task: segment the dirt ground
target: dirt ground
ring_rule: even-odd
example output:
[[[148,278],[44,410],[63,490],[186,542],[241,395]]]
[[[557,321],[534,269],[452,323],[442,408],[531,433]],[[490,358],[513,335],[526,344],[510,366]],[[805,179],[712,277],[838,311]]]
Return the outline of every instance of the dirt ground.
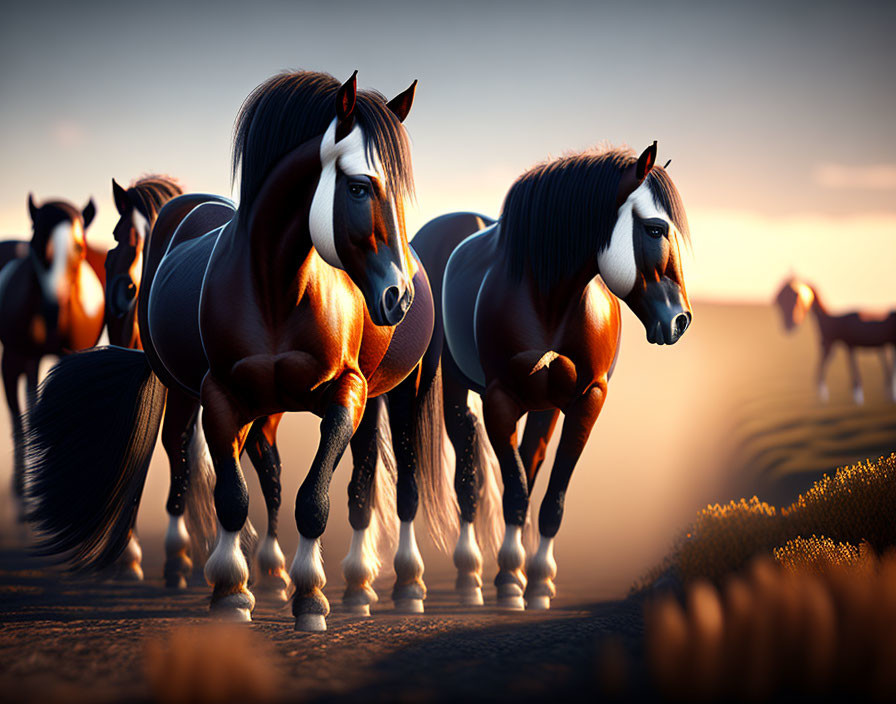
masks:
[[[206,612],[208,589],[199,583],[178,594],[165,591],[161,578],[166,466],[160,450],[154,458],[138,523],[147,580],[138,584],[74,580],[26,556],[27,533],[14,524],[10,497],[0,494],[0,690],[9,701],[214,701],[199,695],[229,690],[237,701],[266,697],[279,701],[363,698],[376,701],[443,701],[461,699],[595,698],[599,689],[624,679],[644,694],[640,602],[624,599],[630,584],[661,558],[700,506],[754,492],[777,501],[806,486],[820,471],[896,449],[896,407],[884,398],[879,361],[872,354],[860,357],[867,403],[860,409],[851,403],[844,359],[838,351],[830,365],[831,402],[823,407],[814,399],[815,331],[807,326],[787,338],[770,307],[694,303],[695,322],[681,343],[671,348],[648,346],[640,323],[626,312],[621,354],[606,405],[571,484],[563,526],[557,542],[558,596],[550,613],[501,613],[489,604],[475,611],[455,606],[451,559],[422,542],[429,596],[425,616],[407,617],[391,613],[389,569],[376,582],[382,599],[370,619],[358,620],[338,613],[342,582],[339,566],[349,541],[344,497],[349,473],[345,459],[333,481],[331,518],[323,543],[332,613],[326,635],[295,634],[288,607],[259,600],[250,626],[224,631],[210,627]],[[296,546],[292,499],[316,446],[317,420],[295,415],[284,420],[279,439],[284,462],[283,550],[289,556]],[[256,478],[246,463],[252,503],[250,514],[260,529],[266,524]],[[8,487],[11,453],[6,431],[0,439],[0,486]],[[483,580],[489,585],[496,567],[489,560]],[[546,480],[539,478],[534,505],[538,505]],[[486,599],[493,604],[493,588],[485,588]]]

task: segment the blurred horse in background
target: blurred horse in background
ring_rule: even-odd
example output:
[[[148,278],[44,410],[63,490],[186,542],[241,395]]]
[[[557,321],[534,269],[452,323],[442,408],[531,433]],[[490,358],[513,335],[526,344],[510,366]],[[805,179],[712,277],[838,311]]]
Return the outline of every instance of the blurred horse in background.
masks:
[[[29,242],[20,241],[5,244],[2,253],[10,258],[0,271],[0,342],[3,346],[2,371],[5,392],[13,427],[14,453],[13,490],[20,500],[23,495],[23,419],[18,397],[19,379],[25,375],[27,404],[33,404],[37,388],[39,365],[42,357],[50,355],[59,356],[94,346],[101,336],[104,319],[104,299],[102,281],[88,261],[88,249],[85,232],[93,220],[96,211],[92,198],[81,211],[65,201],[49,201],[38,207],[29,194],[28,207],[33,226],[33,236]]]
[[[786,332],[792,332],[811,312],[815,317],[819,332],[820,352],[817,373],[817,386],[819,398],[823,401],[829,400],[829,391],[826,381],[826,368],[834,345],[839,342],[845,347],[852,379],[852,390],[854,402],[858,405],[864,403],[864,393],[855,354],[857,348],[878,348],[884,373],[885,393],[890,400],[896,402],[896,310],[883,315],[876,315],[860,311],[855,311],[839,315],[831,314],[820,298],[816,288],[792,276],[785,281],[775,298],[775,303],[781,314]]]

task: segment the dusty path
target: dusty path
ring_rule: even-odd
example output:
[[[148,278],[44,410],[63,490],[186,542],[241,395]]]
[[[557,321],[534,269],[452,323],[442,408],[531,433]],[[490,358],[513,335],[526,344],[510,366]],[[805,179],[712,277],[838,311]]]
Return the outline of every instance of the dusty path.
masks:
[[[334,607],[327,634],[295,634],[289,609],[260,599],[251,626],[217,630],[205,615],[206,588],[197,585],[176,594],[165,590],[159,578],[137,584],[61,579],[54,570],[34,565],[18,548],[0,550],[0,600],[4,605],[0,634],[0,681],[5,701],[152,701],[190,686],[231,689],[243,696],[271,694],[276,702],[362,698],[366,701],[466,701],[477,699],[528,701],[549,694],[575,700],[594,691],[600,642],[610,635],[628,651],[636,652],[642,625],[638,604],[613,602],[587,606],[576,593],[561,596],[550,613],[502,613],[489,606],[476,610],[456,608],[449,585],[438,584],[430,591],[426,615],[410,617],[393,614],[386,598],[370,619],[360,620],[338,613],[338,588],[327,590]],[[180,661],[174,669],[159,663],[168,647],[176,651]]]

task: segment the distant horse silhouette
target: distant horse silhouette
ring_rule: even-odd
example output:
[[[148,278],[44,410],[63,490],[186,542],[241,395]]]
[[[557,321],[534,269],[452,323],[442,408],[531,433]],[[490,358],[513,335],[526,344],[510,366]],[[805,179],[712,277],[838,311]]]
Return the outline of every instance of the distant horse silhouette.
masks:
[[[481,604],[482,557],[474,527],[483,483],[483,462],[489,441],[497,457],[503,479],[504,538],[498,554],[499,571],[495,581],[501,608],[548,608],[555,591],[553,543],[560,526],[567,486],[605,399],[618,351],[621,328],[619,298],[623,299],[644,324],[650,343],[673,344],[684,334],[692,318],[680,268],[679,239],[690,236],[683,204],[666,170],[654,166],[656,143],[639,156],[622,149],[588,152],[551,161],[527,172],[510,187],[499,222],[471,213],[448,214],[426,224],[411,241],[429,275],[436,304],[436,328],[423,365],[441,357],[441,398],[434,399],[439,412],[419,416],[416,433],[428,432],[424,424],[443,412],[445,428],[457,456],[454,479],[461,519],[460,535],[454,555],[461,603]],[[561,411],[565,417],[557,454],[538,520],[540,543],[524,573],[525,553],[521,538],[532,488]],[[486,437],[467,400],[470,391],[482,395]],[[408,392],[405,412],[410,418],[430,399]],[[517,422],[527,416],[524,438],[518,443]],[[405,457],[404,462],[425,463],[425,457]],[[401,386],[389,394],[390,403],[403,392]],[[431,385],[428,396],[440,394],[439,385]]]
[[[861,405],[864,401],[864,394],[855,354],[855,348],[879,348],[884,374],[886,393],[891,400],[896,401],[896,360],[888,358],[887,346],[892,347],[896,352],[896,310],[882,317],[858,311],[839,315],[830,314],[820,298],[815,288],[795,278],[789,278],[783,285],[776,297],[775,302],[781,313],[785,328],[789,332],[793,331],[806,317],[810,310],[815,316],[820,336],[821,353],[818,366],[817,379],[819,398],[823,401],[829,400],[829,392],[825,377],[828,362],[835,343],[842,343],[846,349],[852,378],[854,402]]]
[[[101,281],[87,261],[86,229],[95,217],[95,206],[91,199],[81,212],[67,202],[49,201],[38,207],[29,194],[28,207],[33,226],[31,242],[6,243],[3,254],[11,258],[0,271],[0,342],[3,346],[2,369],[6,398],[13,426],[14,454],[13,486],[15,495],[21,498],[23,489],[23,458],[22,453],[23,423],[17,393],[19,380],[24,374],[29,406],[37,389],[39,363],[43,356],[64,354],[94,346],[101,335],[103,324],[103,293]]]
[[[299,547],[289,573],[296,589],[292,607],[298,629],[324,630],[329,606],[321,590],[325,581],[319,543],[329,511],[328,487],[335,465],[362,419],[367,399],[388,392],[417,366],[431,335],[431,303],[424,277],[407,244],[402,205],[413,186],[407,137],[401,122],[410,111],[415,84],[388,103],[375,91],[356,92],[355,76],[342,85],[326,74],[299,72],[278,75],[260,86],[247,100],[238,116],[233,165],[240,170],[241,197],[238,209],[225,198],[199,194],[176,197],[160,213],[146,248],[137,315],[144,352],[108,347],[66,358],[48,376],[30,419],[28,445],[31,515],[43,537],[43,549],[68,556],[74,564],[88,564],[119,555],[128,538],[166,397],[185,407],[198,396],[202,409],[202,425],[216,476],[214,498],[220,528],[218,541],[204,571],[213,587],[211,610],[229,617],[248,619],[255,600],[247,588],[248,566],[238,544],[247,515],[248,493],[238,460],[257,419],[289,411],[312,411],[322,417],[320,446],[296,500]],[[361,490],[368,511],[370,507],[371,480]],[[413,313],[419,305],[429,306],[429,316]],[[186,434],[191,413],[180,426]]]

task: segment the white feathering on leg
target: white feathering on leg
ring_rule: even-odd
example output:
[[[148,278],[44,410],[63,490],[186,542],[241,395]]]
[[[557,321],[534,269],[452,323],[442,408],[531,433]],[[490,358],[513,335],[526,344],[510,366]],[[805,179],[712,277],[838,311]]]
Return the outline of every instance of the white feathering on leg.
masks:
[[[458,572],[456,586],[462,605],[471,606],[483,604],[481,573],[483,561],[481,552],[477,543],[475,531],[473,524],[461,520],[459,537],[453,555],[453,560]]]

